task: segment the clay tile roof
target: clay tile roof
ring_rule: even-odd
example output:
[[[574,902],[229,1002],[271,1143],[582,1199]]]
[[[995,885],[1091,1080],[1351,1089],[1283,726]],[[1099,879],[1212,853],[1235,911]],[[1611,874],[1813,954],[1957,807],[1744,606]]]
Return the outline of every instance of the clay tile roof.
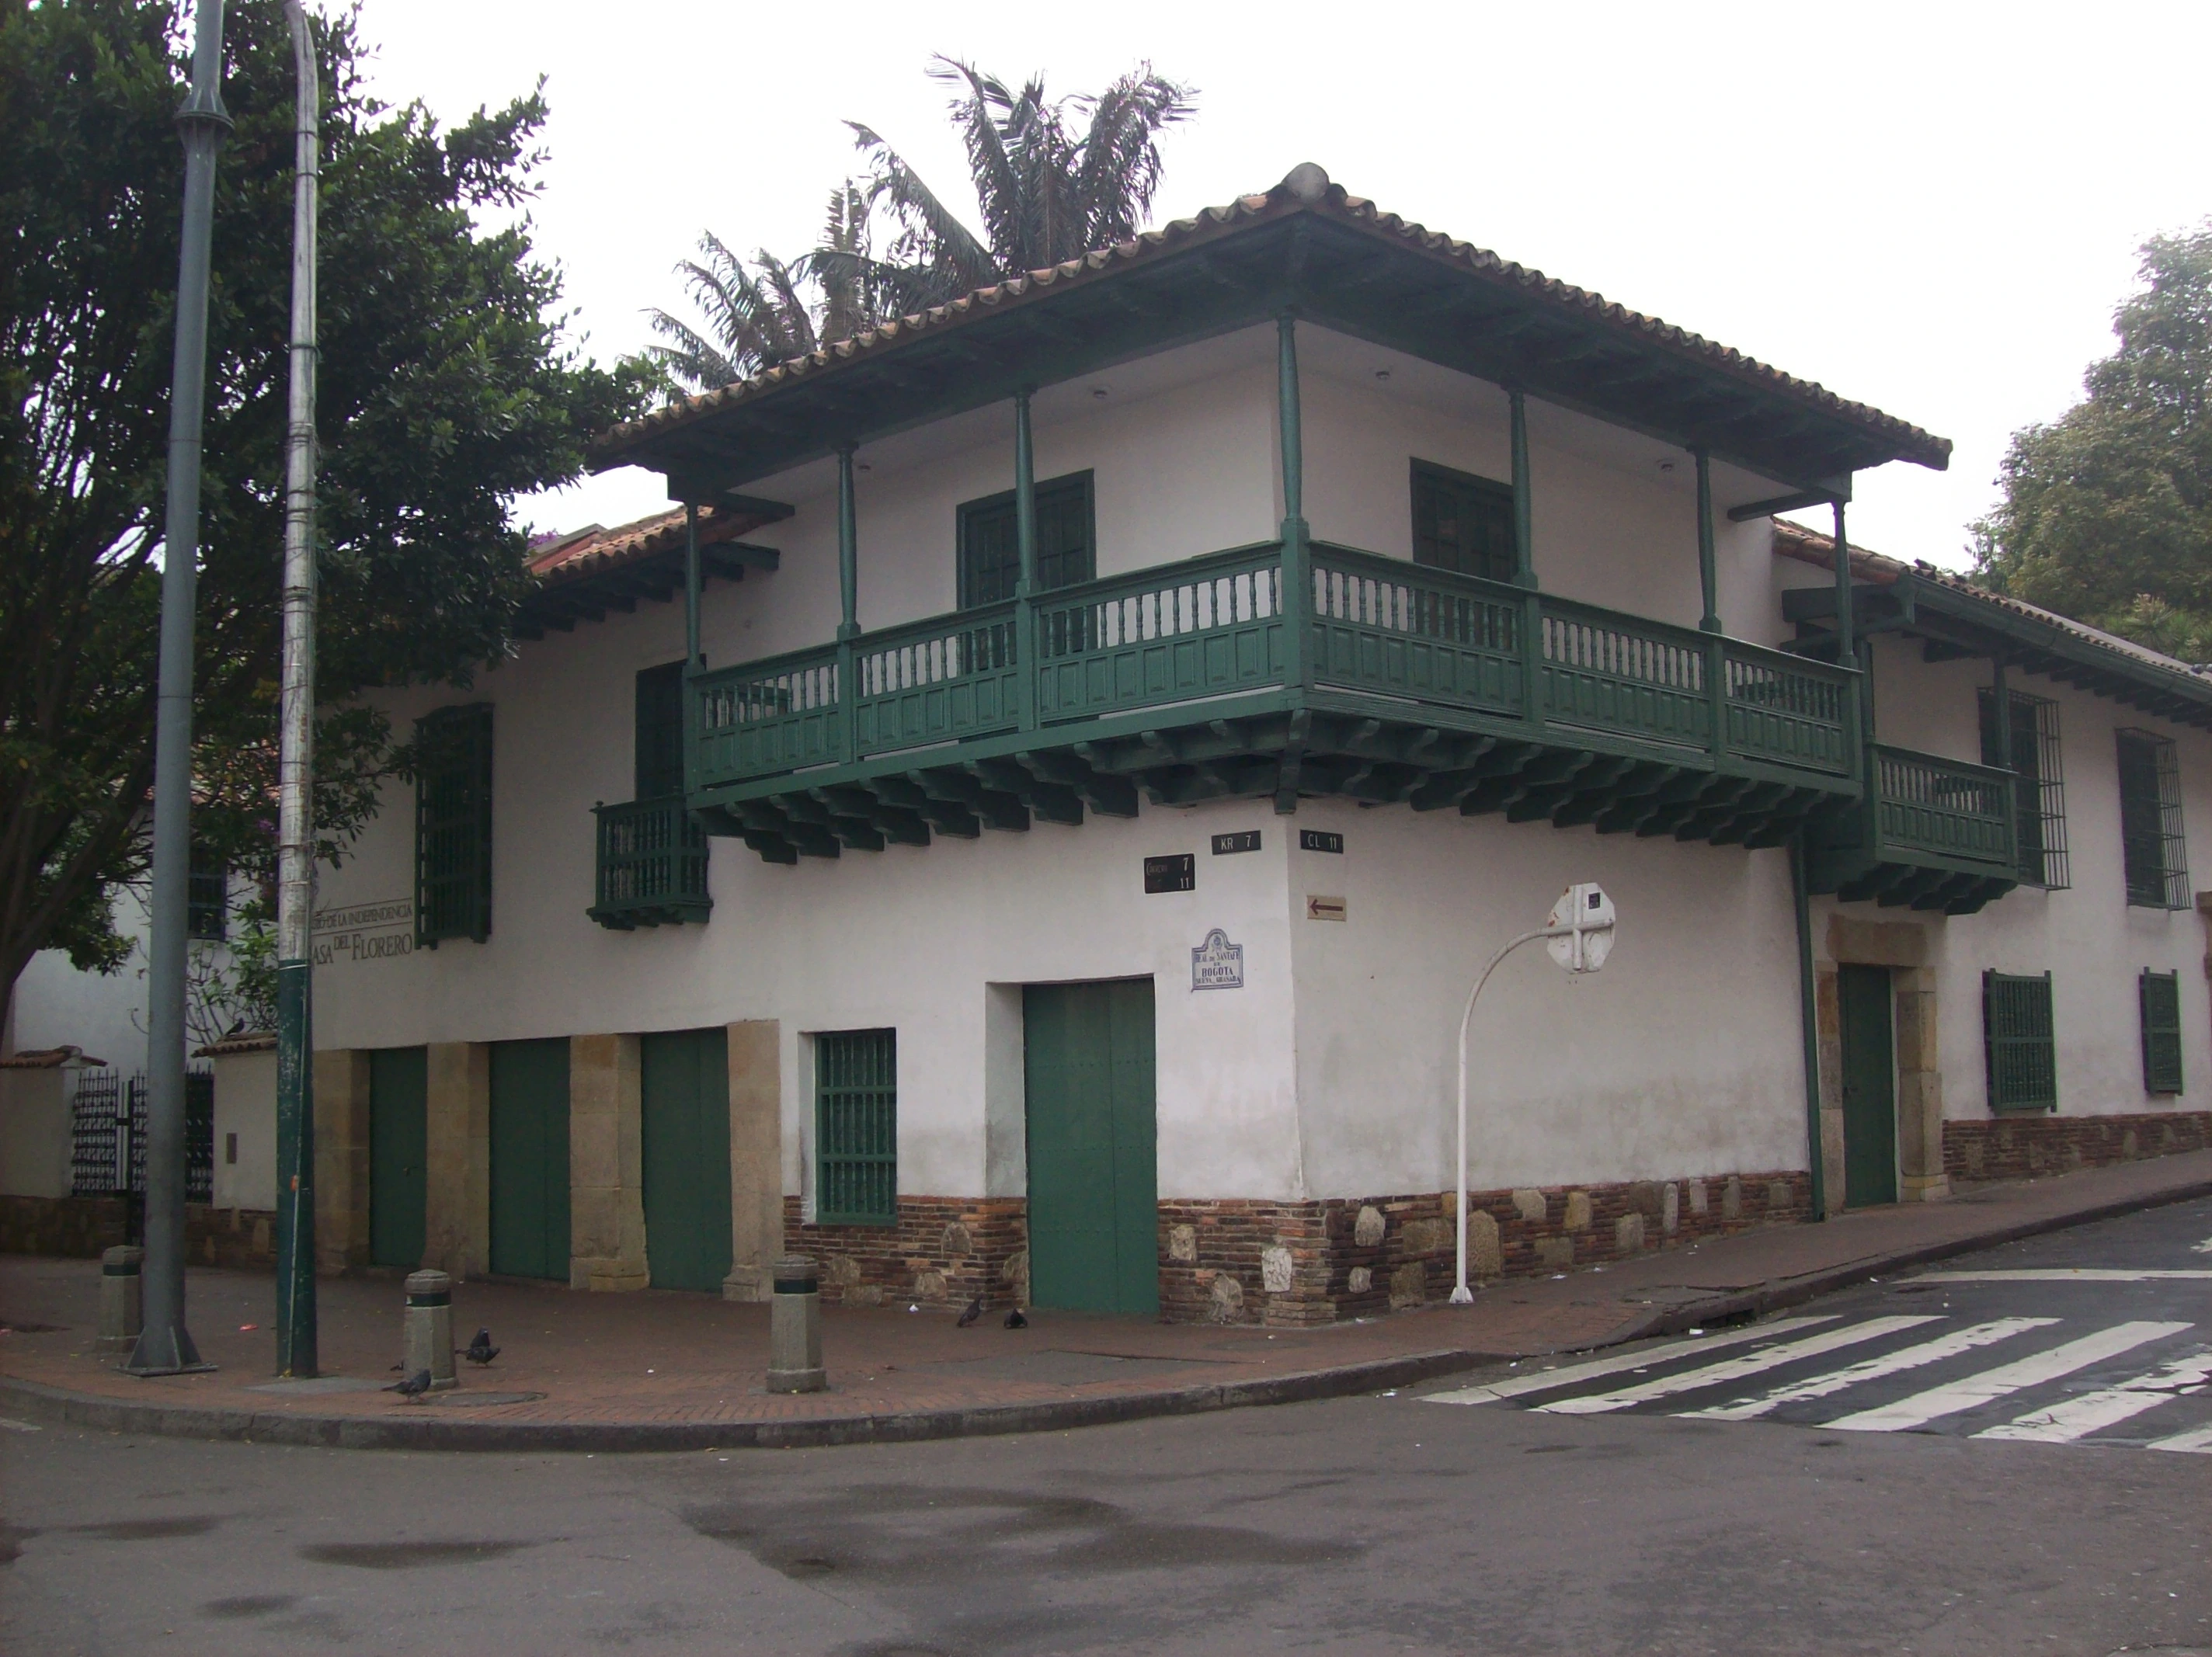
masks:
[[[852,361],[881,355],[906,341],[953,326],[981,313],[1014,307],[1115,270],[1154,262],[1185,247],[1216,239],[1243,224],[1308,213],[1353,226],[1380,241],[1400,245],[1457,268],[1474,279],[1517,290],[1550,308],[1689,358],[1733,379],[1849,422],[1892,446],[1896,456],[1942,470],[1948,464],[1950,440],[1689,331],[1389,212],[1331,182],[1320,167],[1306,162],[1267,193],[1248,195],[1045,270],[1035,270],[893,321],[717,390],[687,397],[601,434],[592,446],[596,466],[623,464],[623,454],[648,438]]]
[[[0,1069],[36,1070],[67,1067],[105,1069],[107,1060],[85,1056],[78,1047],[66,1044],[52,1049],[23,1051],[0,1059]]]
[[[1960,575],[1923,561],[1907,562],[1853,545],[1849,549],[1853,577],[1875,586],[1892,586],[1908,577],[1919,589],[1933,591],[1982,610],[1990,621],[2024,623],[2049,631],[2105,658],[2108,668],[2138,679],[2154,676],[2155,682],[2170,688],[2176,675],[2212,693],[2212,672],[2100,628],[1978,585]],[[1773,519],[1775,553],[1833,572],[1834,537],[1784,519]]]
[[[230,1035],[196,1049],[192,1056],[198,1058],[233,1055],[275,1050],[279,1038],[272,1032],[247,1032]]]
[[[581,579],[683,546],[684,522],[683,508],[678,507],[610,529],[598,525],[538,539],[526,555],[526,568],[542,582],[549,585]],[[732,539],[758,524],[738,514],[714,511],[702,515],[700,531],[702,545]]]

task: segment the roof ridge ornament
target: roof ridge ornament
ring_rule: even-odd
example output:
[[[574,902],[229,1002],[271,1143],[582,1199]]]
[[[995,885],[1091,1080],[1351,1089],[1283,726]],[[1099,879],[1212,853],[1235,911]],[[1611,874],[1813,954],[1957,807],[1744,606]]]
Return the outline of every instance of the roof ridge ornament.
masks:
[[[1326,197],[1331,186],[1331,181],[1326,171],[1316,163],[1305,161],[1296,166],[1285,176],[1279,187],[1294,198],[1310,206],[1319,204]]]

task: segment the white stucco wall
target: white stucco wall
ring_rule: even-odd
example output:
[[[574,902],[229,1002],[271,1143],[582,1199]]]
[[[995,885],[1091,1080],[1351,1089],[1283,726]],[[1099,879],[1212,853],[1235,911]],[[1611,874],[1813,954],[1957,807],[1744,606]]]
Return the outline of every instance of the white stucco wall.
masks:
[[[1452,1184],[1457,1027],[1474,974],[1504,941],[1540,924],[1567,883],[1595,879],[1613,897],[1621,918],[1613,952],[1601,974],[1571,978],[1536,944],[1525,945],[1493,975],[1469,1027],[1469,1179],[1476,1189],[1802,1168],[1806,1150],[1796,950],[1785,855],[1532,824],[1324,800],[1306,802],[1280,831],[1294,846],[1298,828],[1340,830],[1343,854],[1291,850],[1302,1126],[1309,1181],[1318,1196],[1430,1191]],[[1304,920],[1308,894],[1345,896],[1346,921]]]
[[[212,1201],[215,1207],[271,1210],[276,1205],[276,1099],[277,1054],[273,1050],[217,1055],[211,1061],[215,1083]],[[236,1162],[229,1161],[232,1136],[236,1135]]]
[[[1955,917],[1930,926],[1931,961],[1939,973],[1939,1020],[1948,1117],[1978,1116],[1987,1111],[1979,976],[1985,968],[2026,975],[2051,971],[2061,1114],[2081,1114],[2212,1107],[2212,993],[2207,993],[2205,922],[2193,908],[2170,912],[2128,905],[2120,834],[2116,731],[2123,727],[2150,731],[2176,741],[2192,886],[2205,888],[2212,860],[2212,736],[2016,669],[2008,675],[2008,689],[2057,704],[2070,887],[2057,891],[2021,887],[1972,917]],[[1877,739],[1948,757],[1980,761],[1977,689],[1991,683],[1990,664],[1974,658],[1927,664],[1916,641],[1884,634],[1875,640]],[[2144,970],[2179,972],[2185,1093],[2148,1096],[2142,1087],[2137,975]],[[1925,919],[1909,911],[1888,911],[1880,919]]]
[[[404,926],[331,935],[318,989],[318,1043],[361,1047],[678,1028],[763,1017],[783,1025],[786,1188],[800,1192],[811,1162],[809,1032],[889,1025],[900,1031],[901,1187],[916,1194],[1019,1191],[1019,984],[1150,974],[1157,984],[1160,1193],[1164,1197],[1352,1195],[1447,1184],[1453,1029],[1470,961],[1542,912],[1567,880],[1597,877],[1617,887],[1638,942],[1604,980],[1568,986],[1537,959],[1507,969],[1484,1017],[1559,1060],[1492,1047],[1482,1070],[1477,1177],[1490,1183],[1690,1174],[1802,1162],[1793,974],[1779,857],[1312,802],[1285,820],[1256,801],[1114,819],[771,867],[729,840],[714,844],[710,924],[619,934],[591,924],[592,804],[630,796],[634,672],[681,656],[681,608],[653,605],[531,645],[466,691],[409,692],[386,699],[400,721],[453,701],[495,704],[493,930],[489,941],[413,952]],[[1273,537],[1280,513],[1273,329],[1249,330],[1041,393],[1034,407],[1038,476],[1093,470],[1102,575]],[[1375,381],[1362,343],[1302,329],[1308,514],[1318,536],[1410,557],[1409,459],[1416,456],[1498,476],[1507,469],[1504,399],[1496,388],[1392,356],[1393,380]],[[1540,573],[1546,586],[1693,625],[1699,615],[1692,471],[1686,456],[1540,406],[1531,412]],[[866,447],[857,483],[861,622],[876,628],[953,608],[957,504],[1010,485],[1012,417],[1002,404]],[[833,469],[821,462],[746,487],[798,510],[748,538],[781,549],[781,569],[709,587],[702,629],[710,665],[827,643],[838,617]],[[412,895],[411,789],[395,786],[378,822],[320,887],[325,913]],[[1217,926],[1246,950],[1245,989],[1192,992],[1188,953]],[[1200,859],[1195,894],[1143,896],[1141,858],[1187,850]],[[1347,925],[1305,921],[1304,895],[1335,877],[1353,901]],[[1342,826],[1352,850],[1334,859],[1294,850],[1298,826]],[[1747,531],[1723,537],[1723,593],[1745,586]],[[1261,853],[1212,858],[1212,833],[1260,828]],[[1717,965],[1688,941],[1718,926],[1741,944]]]
[[[117,972],[106,974],[77,970],[61,950],[42,950],[34,955],[15,985],[9,1017],[11,1051],[38,1051],[70,1045],[130,1074],[145,1067],[147,987],[143,972],[147,920],[143,895],[127,889],[118,894],[112,908],[117,928],[133,941],[133,954]]]

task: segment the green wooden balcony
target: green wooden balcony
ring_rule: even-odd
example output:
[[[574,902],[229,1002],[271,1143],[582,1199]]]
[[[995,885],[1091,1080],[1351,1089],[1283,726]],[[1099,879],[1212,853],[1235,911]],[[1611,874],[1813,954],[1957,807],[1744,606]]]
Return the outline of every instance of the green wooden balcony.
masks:
[[[1049,822],[1080,822],[1085,810],[1133,816],[1140,792],[1162,804],[1271,797],[1281,810],[1320,795],[1724,843],[1778,845],[1802,823],[1860,792],[1852,735],[1856,674],[1763,647],[1341,547],[1313,544],[1286,606],[1284,547],[1271,542],[872,633],[847,642],[693,675],[687,713],[688,799],[711,832],[735,835],[774,861]]]
[[[1812,844],[1808,870],[1812,889],[1850,900],[1960,914],[1973,913],[2019,884],[2020,871],[2014,813],[2014,777],[2011,772],[1879,744],[1868,745],[1868,788],[1861,802],[1820,825]]]
[[[599,925],[618,930],[707,920],[713,906],[708,892],[708,840],[703,828],[690,816],[682,796],[674,794],[628,803],[594,806],[597,826],[596,900],[587,913]]]

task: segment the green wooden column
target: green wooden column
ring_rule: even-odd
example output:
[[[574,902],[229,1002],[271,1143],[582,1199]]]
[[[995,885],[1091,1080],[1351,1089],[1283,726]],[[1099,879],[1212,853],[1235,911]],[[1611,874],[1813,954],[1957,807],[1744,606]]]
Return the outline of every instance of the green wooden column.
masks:
[[[1695,460],[1698,552],[1702,611],[1699,628],[1710,636],[1705,651],[1704,668],[1711,731],[1710,745],[1717,759],[1725,751],[1728,744],[1726,664],[1722,622],[1717,611],[1716,542],[1709,454],[1701,447],[1692,451]]]
[[[1862,674],[1857,695],[1850,699],[1846,710],[1850,728],[1846,737],[1852,750],[1860,759],[1859,772],[1870,793],[1872,782],[1864,747],[1872,740],[1872,714],[1869,664],[1863,657],[1856,634],[1855,614],[1844,501],[1840,498],[1833,502],[1833,548],[1838,665],[1858,667]]]
[[[1992,657],[1991,716],[1994,721],[1994,764],[2005,771],[2014,770],[2013,731],[2010,713],[2007,660],[2002,654]],[[2025,865],[2022,851],[2023,840],[2021,826],[2027,816],[2026,793],[2017,775],[2007,786],[2016,860]]]
[[[856,712],[860,689],[855,679],[856,652],[854,642],[861,631],[857,622],[857,542],[854,458],[856,446],[848,441],[837,448],[839,562],[841,620],[836,634],[838,644],[837,695],[840,702],[842,758],[849,762],[857,756]]]
[[[1523,718],[1533,726],[1541,728],[1543,637],[1540,604],[1533,563],[1533,521],[1530,469],[1524,392],[1509,385],[1512,492],[1514,509],[1514,583],[1527,590],[1522,611],[1523,696]]]
[[[1024,731],[1036,728],[1038,698],[1037,677],[1044,667],[1036,646],[1035,600],[1039,584],[1030,391],[1025,388],[1015,396],[1016,512],[1018,568],[1015,593],[1014,651],[1018,660],[1018,724]]]
[[[1284,683],[1293,690],[1302,689],[1308,681],[1312,601],[1308,542],[1310,531],[1303,513],[1302,427],[1294,317],[1286,313],[1279,318],[1279,401],[1284,515],[1281,524],[1285,659]]]
[[[686,653],[683,681],[679,687],[682,753],[685,790],[688,793],[695,767],[694,752],[697,737],[696,695],[688,681],[704,668],[701,644],[701,598],[702,575],[696,503],[685,502],[685,540],[684,587]]]
[[[1703,631],[1719,634],[1723,628],[1717,610],[1716,540],[1709,454],[1702,448],[1693,451],[1696,470],[1698,552],[1703,614],[1699,625]]]
[[[687,670],[695,671],[703,665],[701,654],[701,564],[696,503],[685,502],[685,537],[684,587]]]

